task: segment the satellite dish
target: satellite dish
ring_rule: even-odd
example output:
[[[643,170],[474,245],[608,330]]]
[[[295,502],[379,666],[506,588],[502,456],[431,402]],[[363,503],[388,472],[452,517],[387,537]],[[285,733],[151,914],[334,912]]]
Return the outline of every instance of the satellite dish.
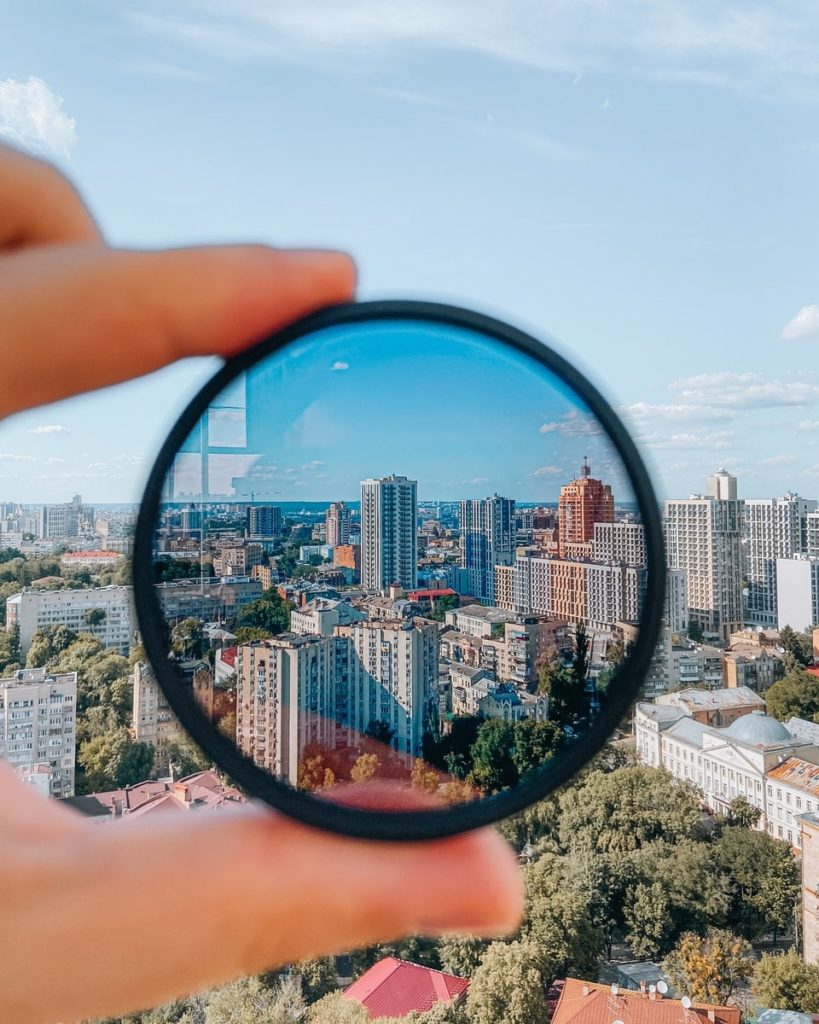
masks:
[[[624,1024],[624,1022],[620,1020],[617,1020],[613,1021],[613,1024]]]
[[[692,1004],[692,1000],[688,996],[684,996],[681,1001],[684,1009],[687,1010],[691,1008]]]
[[[656,988],[661,995],[665,995],[668,991],[668,986],[666,982],[662,980],[657,983]]]
[[[657,989],[656,985],[652,983],[652,984],[649,985],[649,991],[652,995],[653,994],[655,993]]]

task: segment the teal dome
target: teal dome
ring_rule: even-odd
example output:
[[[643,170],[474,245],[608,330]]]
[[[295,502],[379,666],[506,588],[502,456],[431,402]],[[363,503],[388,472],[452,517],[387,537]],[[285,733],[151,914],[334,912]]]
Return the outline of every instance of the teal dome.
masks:
[[[760,710],[756,710],[735,720],[731,725],[724,730],[725,735],[744,743],[755,746],[769,746],[786,744],[794,742],[794,738],[782,723]]]

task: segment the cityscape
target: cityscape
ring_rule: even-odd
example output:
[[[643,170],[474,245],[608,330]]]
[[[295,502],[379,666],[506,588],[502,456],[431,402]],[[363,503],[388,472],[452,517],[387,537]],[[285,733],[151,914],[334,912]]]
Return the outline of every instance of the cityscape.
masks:
[[[258,765],[290,785],[332,800],[351,787],[386,779],[449,804],[474,799],[513,786],[576,741],[604,704],[613,675],[635,641],[648,570],[644,532],[631,501],[598,472],[593,457],[582,457],[551,500],[536,502],[499,495],[441,501],[418,496],[419,481],[403,474],[361,478],[357,501],[164,500],[154,538],[156,590],[178,672],[206,718]],[[557,842],[567,886],[580,884],[569,864],[579,853],[560,825],[600,800],[605,778],[620,781],[615,803],[636,784],[654,807],[658,798],[688,808],[690,832],[724,882],[719,843],[769,843],[753,855],[774,858],[784,888],[777,905],[746,921],[748,909],[710,911],[655,935],[652,915],[636,917],[627,908],[647,883],[643,867],[601,919],[591,904],[571,915],[599,936],[592,951],[565,954],[564,988],[540,993],[555,1020],[583,990],[641,1014],[653,999],[685,1013],[684,990],[701,991],[675,960],[694,935],[702,949],[728,931],[748,946],[746,979],[724,996],[696,996],[728,1022],[750,1014],[769,961],[792,956],[805,972],[819,964],[819,665],[819,502],[793,493],[762,499],[741,498],[738,478],[719,468],[705,482],[704,493],[663,502],[668,578],[660,639],[640,697],[597,763],[558,796],[558,825],[536,809],[502,826],[528,872]],[[141,645],[129,575],[136,507],[89,505],[78,495],[61,505],[0,504],[0,595],[6,611],[0,645],[0,754],[26,783],[104,824],[162,808],[219,809],[246,799],[185,737],[158,685]],[[491,957],[418,941],[404,949],[384,948],[380,959],[338,958],[327,971],[334,979],[315,1006],[343,997],[369,1007],[371,972],[382,972],[385,985],[431,987],[456,1015]],[[627,957],[612,960],[611,943],[625,944]],[[703,814],[716,825],[706,836],[698,831]]]

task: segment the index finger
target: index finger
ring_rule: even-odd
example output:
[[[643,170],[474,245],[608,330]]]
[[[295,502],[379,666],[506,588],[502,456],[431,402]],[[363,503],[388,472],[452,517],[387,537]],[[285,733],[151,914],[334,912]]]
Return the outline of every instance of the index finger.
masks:
[[[289,322],[320,307],[349,300],[354,293],[355,273],[351,258],[336,252],[275,250],[262,245],[208,247],[151,252],[111,250],[99,243],[34,247],[0,256],[0,335],[4,340],[4,386],[0,401],[0,416],[128,379],[187,356],[232,353]]]

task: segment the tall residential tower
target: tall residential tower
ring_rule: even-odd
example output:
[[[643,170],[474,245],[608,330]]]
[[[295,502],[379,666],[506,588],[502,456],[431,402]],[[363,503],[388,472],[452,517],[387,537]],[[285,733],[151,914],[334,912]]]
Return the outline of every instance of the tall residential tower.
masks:
[[[493,604],[495,599],[495,566],[510,566],[514,560],[516,532],[514,499],[496,496],[484,499],[462,500],[460,504],[460,543],[461,565],[467,570],[469,593],[482,602]]]
[[[404,476],[392,476],[368,479],[361,482],[361,584],[369,590],[381,591],[396,583],[407,590],[417,586],[417,482]]]

